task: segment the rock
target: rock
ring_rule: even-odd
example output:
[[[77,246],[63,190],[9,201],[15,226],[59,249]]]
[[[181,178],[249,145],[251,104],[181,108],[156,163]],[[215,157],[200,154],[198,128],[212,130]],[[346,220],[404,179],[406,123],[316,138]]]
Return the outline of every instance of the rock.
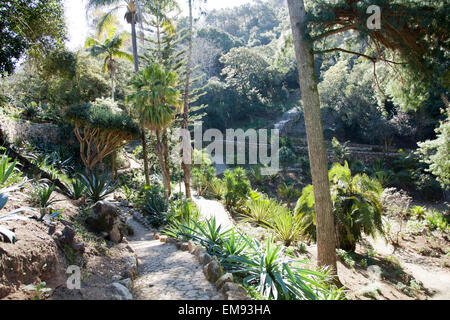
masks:
[[[84,253],[85,251],[85,246],[83,243],[79,242],[75,242],[75,237],[76,233],[71,227],[67,226],[65,226],[63,230],[55,232],[54,235],[56,239],[56,241],[63,249],[66,245],[67,246],[78,252]]]
[[[84,253],[85,251],[85,247],[84,243],[80,242],[75,244],[74,244],[73,248],[76,252],[77,251],[81,253]]]
[[[126,256],[122,258],[123,265],[124,264],[125,265],[124,270],[121,275],[122,275],[123,278],[129,278],[133,279],[136,277],[137,273],[137,267],[138,263],[136,257],[134,256]]]
[[[127,250],[131,253],[135,253],[135,252],[134,248],[130,245],[128,244],[126,247]]]
[[[247,293],[246,289],[241,285],[234,283],[230,282],[226,282],[223,286],[222,288],[222,292],[224,293],[226,299],[229,300],[250,300],[250,298]]]
[[[137,221],[141,221],[145,219],[144,218],[138,211],[133,211],[132,214],[133,218],[137,220]]]
[[[193,254],[198,257],[200,254],[205,253],[206,253],[206,250],[204,248],[200,247],[196,247],[193,251]]]
[[[166,243],[167,241],[167,236],[160,236],[159,241],[160,239],[160,242]]]
[[[223,275],[216,281],[216,283],[215,284],[217,289],[221,289],[225,283],[230,282],[232,283],[234,281],[233,276],[231,273],[227,273]]]
[[[115,205],[107,201],[98,201],[93,207],[90,211],[89,216],[86,220],[86,223],[90,229],[91,229],[95,232],[101,233],[103,232],[107,233],[107,239],[116,243],[121,242],[124,234],[125,228],[124,224],[120,219],[120,213],[119,208]]]
[[[214,283],[221,277],[223,272],[222,268],[216,258],[213,259],[213,260],[204,266],[203,270],[207,280]]]
[[[178,243],[177,239],[168,237],[167,236],[166,243],[171,244],[177,245],[177,241]]]
[[[113,277],[112,275],[112,280],[114,281],[118,281],[123,278],[119,275],[114,275]]]
[[[131,290],[132,286],[132,280],[130,278],[126,278],[128,279],[124,279],[117,282],[121,284],[124,286],[130,290]]]
[[[183,251],[187,251],[189,250],[189,246],[187,242],[182,242],[184,243],[180,243],[180,245],[179,249]]]
[[[211,262],[212,259],[210,255],[206,252],[201,252],[197,257],[198,261],[203,265],[206,265]]]
[[[155,235],[154,233],[153,240],[159,240],[160,238],[160,236],[157,232]]]
[[[110,289],[113,295],[113,299],[114,298],[117,300],[132,300],[133,298],[132,294],[130,292],[127,287],[117,282],[115,282],[110,285],[106,288]]]
[[[188,249],[190,253],[193,253],[196,248],[196,247],[195,243],[191,240],[189,240],[188,243]]]

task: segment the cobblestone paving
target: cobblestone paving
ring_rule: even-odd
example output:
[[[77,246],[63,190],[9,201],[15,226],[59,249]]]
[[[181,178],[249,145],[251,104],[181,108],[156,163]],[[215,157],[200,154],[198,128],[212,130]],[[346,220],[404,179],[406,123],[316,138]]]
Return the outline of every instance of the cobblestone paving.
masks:
[[[201,266],[193,255],[188,252],[178,250],[173,244],[169,244],[163,243],[158,240],[152,240],[153,236],[153,232],[149,231],[133,219],[128,222],[133,228],[136,234],[129,241],[130,245],[134,248],[138,257],[138,276],[134,283],[133,296],[138,300],[220,300],[224,299],[223,295],[217,291],[214,285],[206,280]]]

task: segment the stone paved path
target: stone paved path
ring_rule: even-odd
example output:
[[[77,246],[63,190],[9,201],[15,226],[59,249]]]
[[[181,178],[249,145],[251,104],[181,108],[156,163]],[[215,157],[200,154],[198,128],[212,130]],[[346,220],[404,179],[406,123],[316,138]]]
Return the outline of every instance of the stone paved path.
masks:
[[[149,231],[134,219],[130,219],[128,222],[134,229],[135,235],[128,240],[130,244],[136,252],[138,259],[138,275],[134,283],[133,295],[135,299],[140,300],[220,300],[224,299],[223,295],[217,291],[214,285],[206,280],[202,267],[193,255],[188,252],[180,251],[172,244],[163,243],[158,240],[152,240],[153,236],[153,232]]]

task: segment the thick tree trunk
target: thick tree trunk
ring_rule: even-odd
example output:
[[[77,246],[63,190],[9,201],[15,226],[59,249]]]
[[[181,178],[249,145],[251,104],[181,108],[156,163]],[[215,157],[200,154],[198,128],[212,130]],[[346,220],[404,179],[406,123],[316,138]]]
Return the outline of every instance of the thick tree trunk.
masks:
[[[192,8],[192,0],[188,0],[189,6],[189,44],[187,65],[186,78],[185,90],[184,95],[184,110],[182,126],[183,130],[188,130],[189,104],[189,94],[191,70],[192,50],[193,23]],[[182,166],[184,173],[185,192],[187,198],[191,198],[190,182],[191,180],[191,162],[186,163],[182,160]],[[187,145],[190,146],[190,137]],[[183,154],[181,156],[183,159]]]
[[[336,243],[334,221],[329,185],[328,172],[328,166],[320,107],[320,103],[317,85],[317,79],[315,74],[313,48],[306,33],[305,18],[305,9],[303,0],[287,0],[289,11],[296,57],[298,68],[305,120],[311,171],[314,190],[317,231],[318,266],[332,266],[337,274],[336,261]]]
[[[143,122],[141,125],[141,138],[143,150],[144,164],[144,173],[147,187],[148,186],[150,185],[149,169],[147,145],[145,129]],[[139,60],[137,47],[136,24],[136,20],[134,15],[133,14],[131,26],[132,28],[132,41],[133,51],[134,63],[135,73],[139,73]]]

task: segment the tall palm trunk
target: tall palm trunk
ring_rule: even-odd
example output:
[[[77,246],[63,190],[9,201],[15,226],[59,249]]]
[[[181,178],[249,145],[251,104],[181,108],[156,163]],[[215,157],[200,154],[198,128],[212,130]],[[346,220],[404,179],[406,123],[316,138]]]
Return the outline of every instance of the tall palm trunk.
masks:
[[[113,68],[110,73],[111,83],[111,97],[114,102],[115,99],[115,72]]]
[[[166,176],[168,177],[169,181],[169,187],[168,192],[169,196],[171,195],[170,178],[170,168],[169,149],[169,141],[167,129],[165,129],[163,130],[162,139],[163,150],[164,162],[164,169],[166,172]]]
[[[150,185],[149,169],[148,158],[147,144],[145,128],[143,121],[141,123],[141,138],[143,150],[144,166],[144,170],[146,185]],[[132,41],[133,51],[134,63],[135,73],[139,73],[139,60],[137,48],[136,22],[136,20],[135,15],[133,15],[131,23],[132,33]]]
[[[183,117],[182,128],[187,131],[188,129],[189,105],[189,96],[191,69],[192,51],[193,43],[192,39],[193,33],[193,25],[192,4],[192,0],[188,0],[189,8],[189,44],[187,64],[186,77],[185,89],[184,96],[184,112]],[[182,161],[182,166],[184,173],[184,178],[186,197],[191,198],[190,182],[191,178],[191,160],[189,163],[185,163],[185,161]],[[191,147],[190,139],[190,135],[187,135],[188,139],[187,147]],[[183,158],[183,153],[187,150],[182,150],[182,160]],[[189,156],[192,158],[192,155]],[[190,153],[190,149],[188,152]]]
[[[159,129],[158,128],[155,132],[157,141],[156,144],[156,150],[158,157],[162,175],[163,179],[163,183],[165,188],[165,192],[166,198],[169,198],[171,193],[170,177],[167,172],[166,167],[164,156],[165,151],[165,147],[163,143],[161,141],[161,134]]]
[[[305,22],[305,8],[303,0],[287,0],[298,68],[305,120],[312,179],[314,190],[317,231],[318,263],[321,266],[332,266],[337,274],[336,261],[336,243],[334,223],[334,218],[332,212],[332,206],[330,194],[328,172],[328,165],[323,131],[323,127],[320,108],[320,103],[317,85],[317,79],[315,74],[313,48],[312,44],[307,34]]]

